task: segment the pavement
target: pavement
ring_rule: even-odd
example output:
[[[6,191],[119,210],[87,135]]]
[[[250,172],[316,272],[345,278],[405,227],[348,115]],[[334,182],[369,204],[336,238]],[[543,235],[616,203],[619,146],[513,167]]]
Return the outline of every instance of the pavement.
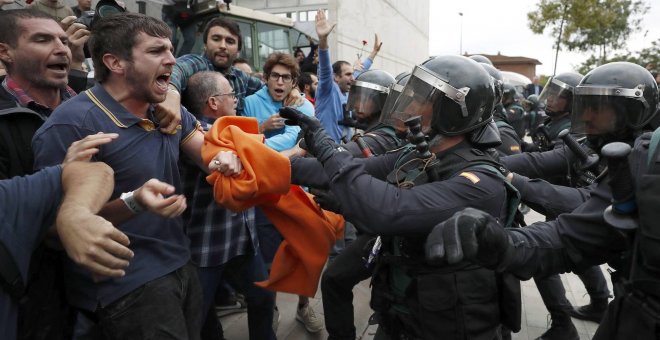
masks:
[[[520,332],[513,334],[513,340],[533,340],[547,330],[550,324],[549,316],[536,287],[533,280],[522,281],[522,328]],[[277,338],[281,340],[300,340],[327,339],[328,333],[324,330],[315,334],[307,332],[303,325],[295,319],[298,296],[278,292],[277,297],[277,304],[280,315],[279,325],[277,331]],[[369,326],[368,321],[372,313],[369,304],[370,295],[369,280],[365,280],[354,288],[355,325],[358,332],[358,339],[363,340],[373,339],[376,330],[375,326]],[[239,313],[221,317],[220,320],[224,328],[225,338],[229,340],[237,340],[248,339],[247,313]],[[583,305],[589,303],[589,297],[582,283],[576,275],[570,273],[561,275],[567,294],[567,298],[575,305]],[[599,325],[593,322],[572,319],[579,333],[581,340],[591,339]],[[323,318],[323,307],[319,289],[315,297],[309,300],[318,317]],[[540,215],[532,211],[525,216],[528,223],[545,219]],[[604,271],[611,291],[611,282],[609,282],[609,275],[606,271],[607,265],[600,266]]]

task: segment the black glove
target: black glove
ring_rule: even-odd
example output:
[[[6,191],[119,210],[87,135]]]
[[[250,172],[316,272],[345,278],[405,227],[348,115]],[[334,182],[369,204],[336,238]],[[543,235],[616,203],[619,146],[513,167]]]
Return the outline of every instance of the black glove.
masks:
[[[304,149],[317,158],[322,163],[331,157],[335,152],[340,151],[338,146],[331,137],[329,137],[316,118],[308,116],[297,110],[289,107],[284,107],[279,110],[280,116],[286,119],[285,124],[288,125],[296,125],[302,128],[305,143],[304,144]]]
[[[315,202],[323,209],[337,213],[341,215],[341,206],[335,195],[329,190],[310,188],[310,192],[314,197]]]
[[[427,261],[432,265],[453,264],[466,260],[474,262],[486,268],[502,271],[510,261],[513,252],[513,248],[506,231],[492,216],[482,211],[471,208],[467,208],[455,214],[449,219],[437,225],[430,234],[427,239],[425,248]]]
[[[314,117],[308,116],[296,109],[289,107],[283,107],[279,109],[280,118],[281,117],[286,119],[285,124],[292,126],[299,126],[302,130],[305,135],[309,133],[315,132],[321,128],[320,121]]]

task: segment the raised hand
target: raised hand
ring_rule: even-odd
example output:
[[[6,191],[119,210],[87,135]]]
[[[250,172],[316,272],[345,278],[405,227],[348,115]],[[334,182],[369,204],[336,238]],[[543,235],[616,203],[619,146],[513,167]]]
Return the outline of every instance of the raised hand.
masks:
[[[316,31],[319,39],[326,39],[327,37],[332,31],[336,25],[336,23],[332,23],[327,20],[324,10],[318,10],[316,16],[315,15]]]

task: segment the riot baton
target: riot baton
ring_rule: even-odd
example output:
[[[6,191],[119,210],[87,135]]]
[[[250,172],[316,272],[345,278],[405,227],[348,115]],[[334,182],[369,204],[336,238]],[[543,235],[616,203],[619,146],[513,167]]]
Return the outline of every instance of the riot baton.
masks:
[[[631,231],[637,229],[639,225],[637,219],[633,216],[637,210],[632,181],[630,167],[627,157],[631,153],[631,148],[628,144],[620,142],[615,142],[605,145],[601,150],[601,154],[606,157],[608,168],[608,183],[612,192],[612,204],[606,208],[603,214],[604,219],[609,225],[622,231]]]
[[[569,129],[564,129],[557,135],[571,151],[575,154],[578,159],[580,163],[580,170],[585,170],[591,168],[599,162],[599,156],[596,154],[588,154],[569,133]]]
[[[362,154],[365,158],[369,158],[374,156],[373,153],[368,145],[360,134],[356,134],[354,138],[354,139]]]

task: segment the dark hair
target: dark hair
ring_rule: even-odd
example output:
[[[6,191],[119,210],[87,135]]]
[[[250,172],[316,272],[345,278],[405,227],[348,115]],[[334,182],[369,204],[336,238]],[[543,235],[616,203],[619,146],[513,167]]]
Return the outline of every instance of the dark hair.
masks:
[[[332,64],[333,72],[336,75],[340,75],[341,71],[343,65],[350,65],[348,66],[352,65],[346,61],[341,60],[336,62]]]
[[[309,72],[302,72],[298,78],[298,87],[301,92],[305,91],[304,90],[305,85],[309,85],[311,86],[313,82],[312,76],[313,74]]]
[[[289,69],[291,72],[292,79],[297,82],[297,79],[299,75],[299,66],[295,59],[290,54],[281,52],[274,52],[269,55],[265,62],[263,69],[265,75],[266,75],[265,79],[270,74],[275,65],[281,65]]]
[[[25,9],[6,10],[0,11],[0,43],[4,43],[15,48],[18,42],[18,38],[22,32],[22,29],[19,24],[19,19],[30,19],[34,18],[39,19],[45,19],[52,20],[57,23],[57,21],[51,16],[43,12],[33,8],[23,8]]]
[[[302,49],[300,48],[296,48],[293,55],[295,58],[296,56],[299,52],[303,54],[303,57],[305,57],[305,55]]]
[[[110,72],[103,62],[103,56],[106,54],[111,54],[123,59],[132,61],[132,49],[136,42],[136,38],[141,31],[150,36],[164,38],[171,38],[171,32],[168,26],[161,20],[140,14],[127,12],[102,18],[96,22],[91,32],[91,36],[88,42],[89,50],[92,56],[95,73],[95,78],[97,82],[102,82],[106,80]]]
[[[203,36],[203,43],[206,45],[210,29],[214,27],[222,27],[228,30],[231,34],[236,36],[238,41],[238,51],[240,52],[242,49],[242,38],[240,28],[237,23],[231,20],[221,17],[217,17],[210,20],[206,25],[204,29]]]
[[[216,77],[224,77],[221,73],[213,71],[203,71],[194,74],[188,81],[187,89],[182,97],[184,106],[194,115],[199,118],[202,116],[204,108],[209,97],[220,93],[222,90],[219,85]]]
[[[250,65],[249,61],[246,59],[242,57],[237,57],[232,63],[232,65],[236,65],[237,64],[242,63]]]

